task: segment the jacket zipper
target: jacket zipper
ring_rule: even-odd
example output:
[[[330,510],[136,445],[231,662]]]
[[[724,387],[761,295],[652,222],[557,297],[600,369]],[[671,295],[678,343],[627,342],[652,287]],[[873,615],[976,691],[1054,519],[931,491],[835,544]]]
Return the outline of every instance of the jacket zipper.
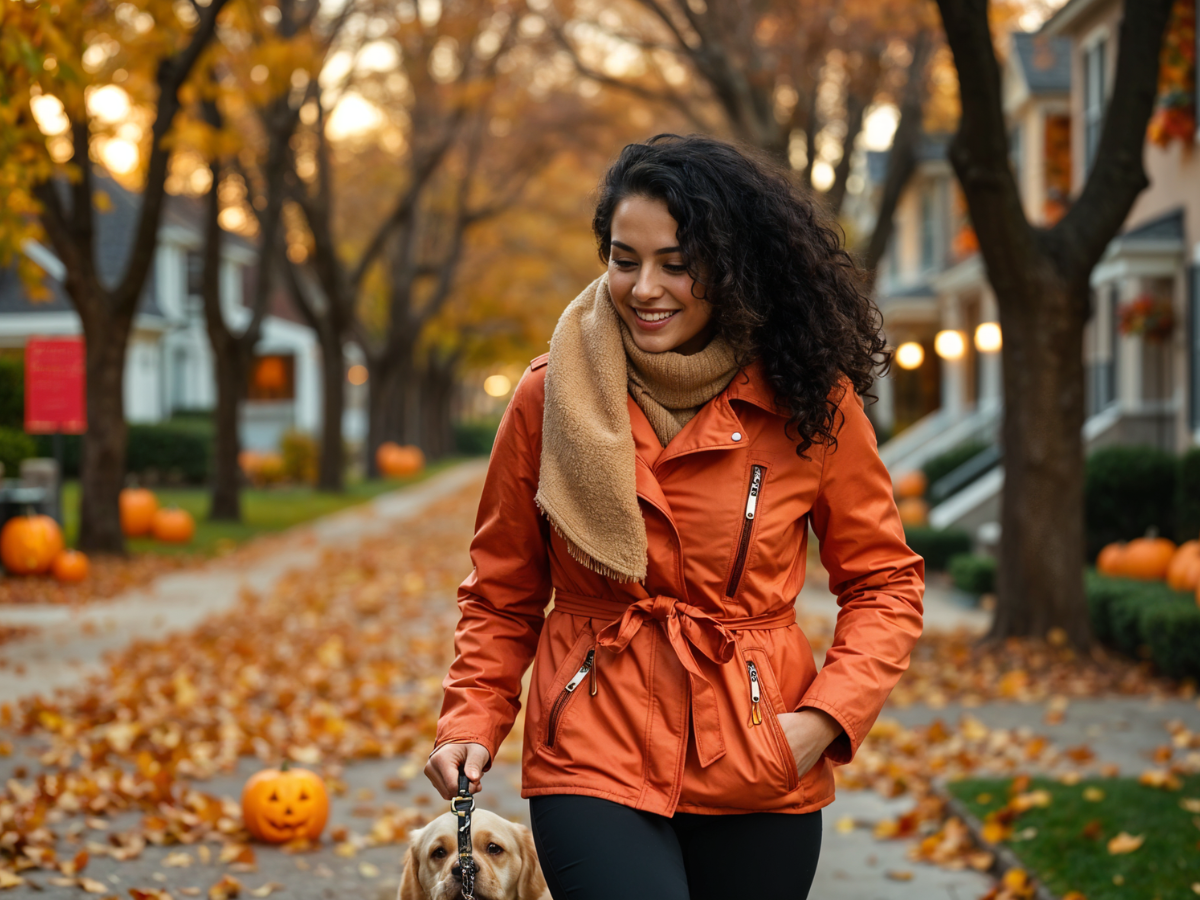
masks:
[[[594,672],[595,654],[595,649],[591,648],[588,652],[584,662],[564,687],[551,710],[549,720],[546,744],[549,748],[554,746],[558,722],[565,708],[573,693],[589,672]],[[596,682],[593,675],[590,693],[595,696],[596,690]]]
[[[761,491],[765,467],[760,465],[754,465],[746,501],[743,521],[737,553],[725,594],[731,598],[736,595],[747,559],[756,510]]]
[[[795,789],[799,781],[799,774],[796,770],[796,765],[781,728],[776,722],[776,728],[770,728],[772,739],[775,744],[777,754],[783,764],[788,781],[788,791]],[[761,682],[757,665],[753,660],[747,659],[746,666],[749,674],[752,716],[751,720],[752,726],[756,726],[764,722],[760,711],[761,693]]]

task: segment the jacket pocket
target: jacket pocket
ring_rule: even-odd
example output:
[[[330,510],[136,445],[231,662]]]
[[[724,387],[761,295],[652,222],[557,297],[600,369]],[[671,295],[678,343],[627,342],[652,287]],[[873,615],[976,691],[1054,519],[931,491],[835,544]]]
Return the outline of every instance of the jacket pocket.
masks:
[[[751,466],[751,477],[746,493],[744,508],[736,551],[725,592],[726,597],[731,598],[736,597],[750,552],[755,522],[767,468],[759,463]]]
[[[550,748],[554,747],[558,732],[559,723],[577,689],[590,674],[590,694],[595,695],[597,687],[595,664],[595,647],[588,650],[582,663],[559,692],[550,709],[547,719],[546,746]]]
[[[770,695],[779,695],[765,655],[753,650],[745,650],[745,661],[751,705],[751,716],[749,727],[766,729],[768,741],[784,770],[788,793],[799,787],[800,778],[795,759],[777,717],[777,709]],[[768,687],[767,678],[772,681]]]

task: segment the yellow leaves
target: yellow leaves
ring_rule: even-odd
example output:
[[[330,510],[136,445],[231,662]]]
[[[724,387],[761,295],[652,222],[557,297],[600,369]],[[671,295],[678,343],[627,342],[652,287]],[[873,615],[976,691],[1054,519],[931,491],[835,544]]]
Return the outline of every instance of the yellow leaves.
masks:
[[[1016,813],[1022,813],[1034,808],[1044,808],[1050,806],[1052,801],[1052,795],[1047,790],[1037,790],[1027,793],[1019,794],[1010,801],[1010,806]]]
[[[1012,699],[1021,696],[1025,691],[1029,682],[1029,677],[1027,672],[1021,669],[1016,669],[1006,673],[1000,680],[998,688],[998,693],[1001,698]]]
[[[844,816],[839,818],[835,825],[835,831],[840,834],[850,834],[855,828],[855,820],[849,816]]]
[[[375,865],[364,860],[359,862],[358,870],[362,877],[371,879],[376,878],[380,875],[380,869]]]
[[[1151,769],[1143,772],[1138,778],[1138,782],[1145,786],[1163,790],[1174,791],[1182,789],[1182,783],[1178,776],[1171,771],[1158,769]]]
[[[1144,835],[1133,836],[1123,831],[1116,836],[1109,840],[1107,844],[1107,849],[1110,854],[1117,855],[1132,853],[1141,847],[1144,841]]]
[[[1102,789],[1094,786],[1089,786],[1084,789],[1082,793],[1083,799],[1089,802],[1099,802],[1104,800],[1106,795]]]
[[[25,884],[25,879],[6,869],[0,868],[0,889],[5,889],[19,886]]]
[[[233,875],[225,874],[217,883],[210,887],[207,893],[208,900],[230,900],[239,896],[242,888],[241,884]]]
[[[909,870],[888,870],[884,875],[890,880],[902,882],[907,882],[913,879],[913,873]]]
[[[274,893],[283,891],[286,889],[284,885],[276,882],[269,882],[261,886],[247,891],[250,896],[258,898],[267,897]]]
[[[1179,803],[1180,807],[1189,813],[1200,814],[1200,798],[1182,798]]]

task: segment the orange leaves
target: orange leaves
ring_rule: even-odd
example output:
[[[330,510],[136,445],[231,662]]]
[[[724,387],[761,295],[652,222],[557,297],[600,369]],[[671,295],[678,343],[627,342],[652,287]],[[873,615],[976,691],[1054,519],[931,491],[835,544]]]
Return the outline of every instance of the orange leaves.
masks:
[[[1116,855],[1132,853],[1141,847],[1144,841],[1144,835],[1134,836],[1122,831],[1116,836],[1109,840],[1107,844],[1107,849],[1110,854]]]

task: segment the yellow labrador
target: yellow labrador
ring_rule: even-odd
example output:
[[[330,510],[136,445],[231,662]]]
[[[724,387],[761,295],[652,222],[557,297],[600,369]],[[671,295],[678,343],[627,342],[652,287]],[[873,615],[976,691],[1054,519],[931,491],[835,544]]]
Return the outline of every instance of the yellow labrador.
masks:
[[[531,833],[526,826],[510,822],[485,809],[473,812],[471,832],[476,871],[474,894],[476,900],[551,900],[539,863]],[[446,813],[412,834],[404,863],[404,870],[398,893],[398,900],[460,900],[462,887],[457,856],[457,818],[451,813]]]

